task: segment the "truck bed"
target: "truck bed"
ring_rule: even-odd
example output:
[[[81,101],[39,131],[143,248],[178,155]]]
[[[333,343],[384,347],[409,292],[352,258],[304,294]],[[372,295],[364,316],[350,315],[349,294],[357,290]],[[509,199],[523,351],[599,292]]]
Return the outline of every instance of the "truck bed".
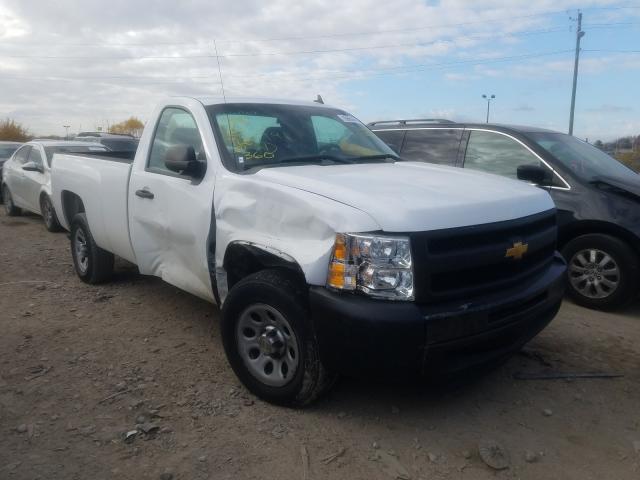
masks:
[[[52,164],[52,194],[54,206],[63,227],[69,230],[72,219],[65,210],[65,199],[75,195],[80,199],[84,207],[92,234],[97,245],[135,264],[135,255],[130,241],[128,219],[128,185],[134,152],[101,152],[97,154],[55,154]]]

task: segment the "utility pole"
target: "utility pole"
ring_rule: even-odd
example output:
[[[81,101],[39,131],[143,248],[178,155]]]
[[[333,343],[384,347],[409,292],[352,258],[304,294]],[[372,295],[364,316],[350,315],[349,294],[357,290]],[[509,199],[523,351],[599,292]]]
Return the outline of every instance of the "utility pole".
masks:
[[[487,108],[486,119],[486,123],[489,123],[490,105],[491,100],[494,99],[495,99],[495,95],[493,94],[489,96],[485,94],[483,94],[482,97],[483,98],[487,100]]]
[[[65,140],[68,140],[68,131],[70,127],[70,125],[63,125],[63,127],[64,127],[66,131],[65,136]]]
[[[573,80],[572,94],[570,111],[569,130],[569,135],[573,135],[574,114],[578,72],[579,60],[581,38],[586,34],[581,28],[582,24],[582,14],[579,10],[577,20],[576,42],[575,57]]]

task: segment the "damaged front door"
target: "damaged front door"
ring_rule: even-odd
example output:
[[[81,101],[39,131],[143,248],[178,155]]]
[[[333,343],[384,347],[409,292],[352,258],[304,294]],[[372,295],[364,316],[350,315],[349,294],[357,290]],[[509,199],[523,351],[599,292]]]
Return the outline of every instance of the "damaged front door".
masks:
[[[207,259],[207,240],[209,233],[214,181],[213,171],[207,171],[207,161],[199,128],[192,114],[182,107],[167,107],[161,114],[151,142],[149,156],[145,162],[137,162],[131,175],[129,190],[130,228],[137,261],[141,273],[158,276],[167,282],[207,300],[214,301]]]

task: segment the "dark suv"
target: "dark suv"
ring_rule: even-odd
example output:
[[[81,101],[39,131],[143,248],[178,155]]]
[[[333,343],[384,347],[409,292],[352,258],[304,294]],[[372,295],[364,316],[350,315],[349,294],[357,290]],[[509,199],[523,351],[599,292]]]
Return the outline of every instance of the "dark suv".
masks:
[[[405,160],[428,162],[483,171],[533,183],[550,192],[558,211],[559,247],[568,263],[568,291],[576,302],[591,308],[610,309],[624,305],[638,295],[640,275],[640,175],[591,145],[567,134],[537,128],[488,124],[465,124],[437,119],[374,122],[368,126]]]

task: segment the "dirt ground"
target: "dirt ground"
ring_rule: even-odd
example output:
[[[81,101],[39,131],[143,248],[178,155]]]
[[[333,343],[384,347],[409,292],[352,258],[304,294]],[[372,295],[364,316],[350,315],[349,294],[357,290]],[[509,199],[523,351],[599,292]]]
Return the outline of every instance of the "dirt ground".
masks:
[[[84,285],[73,272],[66,234],[48,234],[37,216],[10,218],[1,213],[0,222],[0,479],[307,479],[501,479],[640,479],[640,301],[618,315],[588,311],[566,301],[557,319],[520,354],[493,373],[468,384],[451,387],[402,387],[342,379],[329,396],[302,412],[280,408],[259,401],[241,387],[226,362],[220,339],[215,307],[152,278],[139,276],[131,266],[119,265],[115,282],[101,286]],[[540,372],[549,369],[565,372],[605,372],[623,374],[623,378],[578,380],[514,380],[515,372]],[[509,468],[497,472],[482,462],[477,445],[496,440],[509,455]]]

